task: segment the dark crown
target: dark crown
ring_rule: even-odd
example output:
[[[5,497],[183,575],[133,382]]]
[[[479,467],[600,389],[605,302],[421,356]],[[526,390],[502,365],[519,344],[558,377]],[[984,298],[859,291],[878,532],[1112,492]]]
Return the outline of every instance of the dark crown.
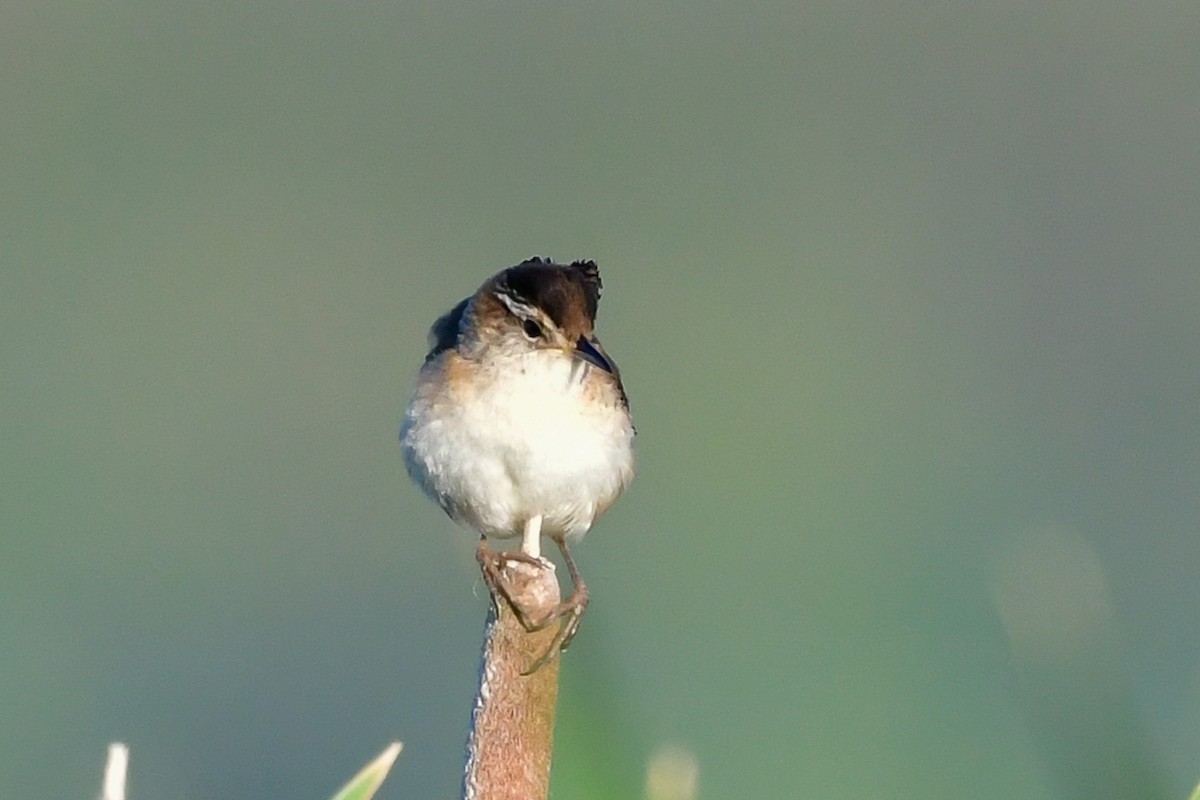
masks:
[[[567,326],[573,311],[582,299],[588,323],[594,323],[602,287],[598,266],[592,261],[576,261],[568,265],[562,265],[535,257],[503,271],[497,276],[496,289],[507,293],[529,305],[539,308],[559,327]]]

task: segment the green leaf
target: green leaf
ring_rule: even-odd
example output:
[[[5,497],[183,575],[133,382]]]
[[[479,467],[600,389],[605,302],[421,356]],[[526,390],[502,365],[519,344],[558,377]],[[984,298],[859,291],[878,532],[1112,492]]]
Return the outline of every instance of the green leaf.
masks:
[[[402,743],[394,742],[380,754],[380,755],[367,765],[338,792],[334,795],[333,800],[370,800],[383,782],[402,749]]]

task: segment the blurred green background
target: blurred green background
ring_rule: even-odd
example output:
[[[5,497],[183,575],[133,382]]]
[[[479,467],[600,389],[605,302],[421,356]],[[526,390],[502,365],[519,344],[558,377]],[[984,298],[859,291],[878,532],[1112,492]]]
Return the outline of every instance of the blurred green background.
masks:
[[[533,255],[598,260],[607,285],[598,331],[623,370],[639,429],[640,475],[631,490],[576,551],[595,600],[565,666],[554,796],[641,797],[645,764],[662,748],[698,765],[700,797],[1183,798],[1200,777],[1200,147],[1200,15],[1190,3],[359,3],[10,2],[0,8],[0,476],[0,776],[6,797],[94,797],[108,740],[131,744],[132,798],[324,798],[394,737],[407,743],[382,798],[456,797],[485,606],[471,541],[406,481],[396,438],[430,322],[494,271]]]

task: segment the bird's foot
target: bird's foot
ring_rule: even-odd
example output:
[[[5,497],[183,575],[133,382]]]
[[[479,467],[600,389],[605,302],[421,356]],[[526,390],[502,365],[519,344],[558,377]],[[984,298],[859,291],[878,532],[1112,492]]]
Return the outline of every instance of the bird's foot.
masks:
[[[475,553],[483,578],[488,587],[497,615],[501,609],[501,599],[510,608],[527,632],[541,631],[558,621],[561,626],[545,652],[522,673],[528,675],[535,672],[568,647],[576,634],[589,599],[587,588],[575,570],[571,570],[575,584],[570,597],[542,612],[532,611],[519,601],[514,585],[505,572],[505,567],[511,562],[527,564],[539,569],[553,569],[553,564],[546,559],[521,552],[497,552],[488,548],[486,538],[482,537]]]

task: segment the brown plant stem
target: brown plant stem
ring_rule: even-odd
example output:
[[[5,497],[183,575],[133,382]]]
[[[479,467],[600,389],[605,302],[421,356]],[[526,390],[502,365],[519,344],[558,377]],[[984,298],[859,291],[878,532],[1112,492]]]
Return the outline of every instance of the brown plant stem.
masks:
[[[556,647],[557,622],[535,631],[526,630],[512,606],[519,605],[527,619],[541,619],[560,602],[560,591],[552,564],[511,559],[480,546],[479,557],[485,580],[493,595],[485,627],[482,665],[469,738],[463,788],[463,800],[544,800],[548,797],[553,728],[557,696],[560,658],[557,653],[530,674],[523,674],[552,647]],[[499,577],[504,587],[499,591],[494,580]]]

